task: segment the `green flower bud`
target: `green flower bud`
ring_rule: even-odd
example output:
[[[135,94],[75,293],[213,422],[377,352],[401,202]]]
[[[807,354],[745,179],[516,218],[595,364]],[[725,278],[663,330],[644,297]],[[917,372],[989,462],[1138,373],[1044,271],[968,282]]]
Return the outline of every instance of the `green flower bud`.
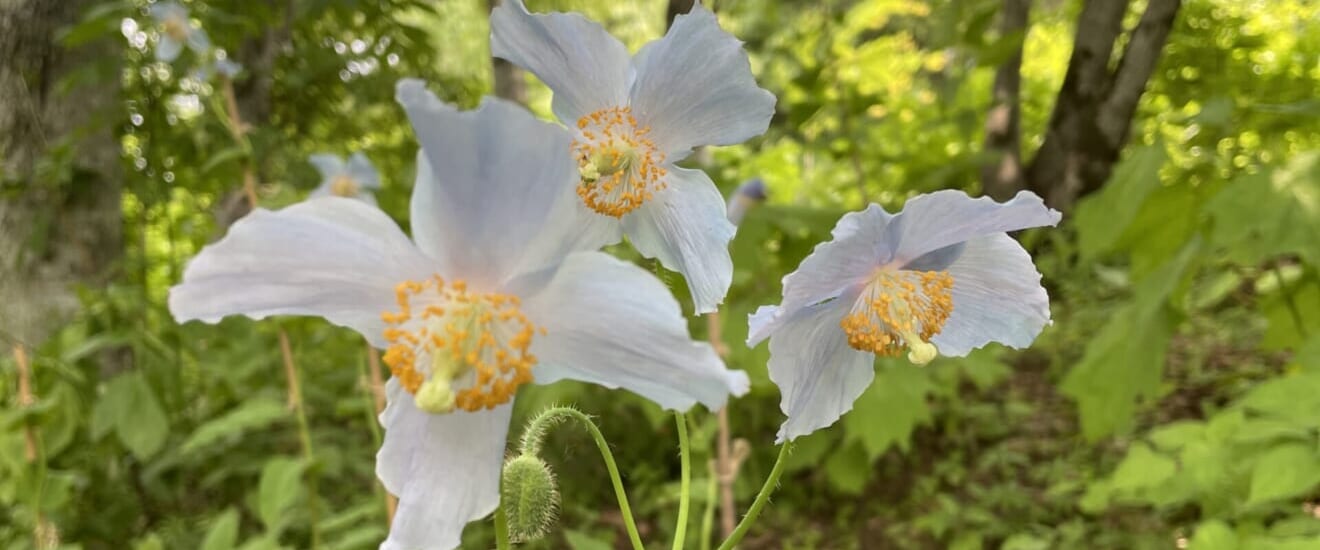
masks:
[[[510,539],[514,542],[528,542],[545,536],[557,521],[559,506],[559,496],[555,476],[546,463],[533,455],[522,455],[505,462],[501,490],[501,504],[505,512]]]

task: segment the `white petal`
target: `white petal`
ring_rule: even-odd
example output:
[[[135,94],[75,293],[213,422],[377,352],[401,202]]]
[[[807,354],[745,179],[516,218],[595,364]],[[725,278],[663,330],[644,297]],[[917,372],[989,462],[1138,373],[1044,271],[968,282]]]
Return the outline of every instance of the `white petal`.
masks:
[[[585,205],[573,187],[566,187],[547,217],[546,225],[533,242],[528,245],[527,253],[514,272],[521,274],[532,273],[558,264],[569,254],[577,251],[598,250],[602,247],[620,242],[622,238],[622,224],[617,218],[599,214]]]
[[[347,170],[346,166],[342,158],[336,155],[327,153],[312,154],[308,158],[308,162],[314,166],[322,177],[324,182],[328,182],[338,176],[345,174]]]
[[[188,47],[198,54],[206,54],[210,48],[210,42],[209,37],[205,30],[200,28],[190,28],[187,34]]]
[[[182,51],[183,45],[182,43],[162,34],[157,44],[155,52],[155,56],[158,61],[170,62],[176,59]]]
[[[890,253],[887,244],[888,226],[892,217],[879,206],[872,203],[866,210],[844,214],[832,232],[833,240],[819,244],[794,272],[783,278],[783,299],[777,311],[758,312],[759,319],[749,328],[747,345],[755,346],[787,319],[803,308],[836,297],[863,284],[876,268],[888,260]]]
[[[855,401],[873,380],[874,355],[853,349],[848,345],[846,334],[840,326],[840,321],[847,313],[852,300],[839,299],[803,309],[790,316],[770,337],[769,376],[781,391],[781,409],[788,418],[776,435],[779,443],[809,434],[832,424],[853,407]]]
[[[947,269],[955,282],[952,290],[953,310],[944,327],[932,340],[942,355],[961,356],[992,341],[999,342],[1015,348],[1027,348],[1050,320],[1049,300],[1045,290],[1040,284],[1041,275],[1037,272],[1028,253],[1008,235],[1002,233],[967,241],[961,254]]]
[[[170,1],[158,2],[148,6],[148,11],[152,18],[159,22],[163,22],[172,18],[179,18],[187,22],[189,15],[188,10],[177,3]]]
[[[698,401],[713,411],[723,407],[729,395],[742,395],[750,388],[745,372],[728,370],[708,343],[692,341],[679,306],[663,283],[639,267],[598,252],[581,252],[570,255],[544,289],[524,302],[529,320],[546,328],[546,334],[536,336],[531,350],[540,361],[534,371],[537,383],[547,383],[566,378],[594,383],[613,388],[624,388],[652,400],[664,408],[686,410]]]
[[[623,228],[637,250],[647,258],[658,258],[666,268],[681,273],[686,279],[698,314],[714,311],[723,300],[731,283],[733,268],[728,246],[737,228],[727,220],[724,199],[706,174],[702,171],[671,167],[666,178],[668,186],[633,212],[623,216]]]
[[[461,112],[440,101],[417,80],[404,80],[398,84],[397,99],[405,108],[422,146],[411,208],[414,238],[422,249],[446,265],[451,276],[464,278],[479,286],[496,287],[510,277],[526,255],[540,252],[530,250],[534,239],[546,230],[556,203],[580,178],[569,151],[570,136],[562,127],[538,120],[517,104],[488,97],[477,110]]]
[[[499,504],[499,481],[513,403],[475,413],[463,411],[439,415],[426,413],[416,408],[412,397],[392,378],[387,386],[390,401],[380,419],[385,431],[383,444],[377,455],[377,474],[388,491],[400,498],[388,539],[381,546],[381,550],[451,549],[459,546],[464,525],[489,515]]]
[[[775,96],[758,87],[751,72],[748,57],[739,40],[720,29],[714,13],[697,3],[688,14],[677,16],[666,36],[643,47],[635,59],[636,78],[630,94],[633,111],[640,123],[651,128],[650,137],[672,162],[686,156],[693,147],[705,145],[724,145],[740,143],[765,131],[774,113]]]
[[[375,189],[381,186],[379,174],[366,155],[360,152],[355,152],[350,157],[347,163],[346,170],[348,174],[359,186],[370,189]]]
[[[356,330],[383,348],[381,312],[394,309],[394,288],[399,282],[427,277],[434,272],[431,265],[387,215],[377,209],[351,199],[332,197],[310,200],[275,212],[259,209],[235,223],[224,239],[203,249],[187,266],[181,283],[170,290],[169,309],[178,321],[197,319],[212,323],[227,315],[244,315],[256,319],[278,314],[313,315]]]
[[[626,105],[630,74],[629,55],[625,47],[598,24],[576,13],[530,14],[520,0],[505,0],[491,12],[491,55],[511,62],[534,74],[553,91],[552,109],[558,118],[566,124],[573,124],[581,117],[603,108]]]
[[[971,198],[961,191],[944,190],[919,196],[908,201],[902,212],[896,215],[891,225],[891,240],[896,251],[893,261],[897,268],[927,253],[981,236],[1018,230],[1032,227],[1056,225],[1061,217],[1060,213],[1046,207],[1039,196],[1024,190],[1008,202],[996,203],[990,197]]]

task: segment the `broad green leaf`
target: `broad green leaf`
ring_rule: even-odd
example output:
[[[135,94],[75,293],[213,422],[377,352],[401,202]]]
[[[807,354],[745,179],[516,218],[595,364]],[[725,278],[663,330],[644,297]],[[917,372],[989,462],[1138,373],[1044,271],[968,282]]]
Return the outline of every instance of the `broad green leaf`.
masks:
[[[223,439],[235,437],[247,431],[264,427],[289,414],[283,403],[266,398],[258,398],[244,403],[239,407],[198,427],[180,447],[180,453],[189,454]]]
[[[1161,379],[1166,348],[1174,325],[1174,315],[1167,303],[1170,295],[1180,283],[1199,247],[1194,243],[1185,248],[1180,254],[1138,285],[1131,301],[1120,308],[1087,345],[1080,363],[1071,370],[1062,382],[1061,391],[1078,403],[1083,434],[1089,440],[1094,441],[1106,435],[1130,429],[1137,401],[1152,396]]]
[[[1131,448],[1112,476],[1110,482],[1113,490],[1131,492],[1155,488],[1172,477],[1176,470],[1176,464],[1173,459],[1154,451],[1144,443],[1136,443]]]
[[[1010,537],[1000,546],[1001,550],[1046,550],[1051,548],[1050,541],[1035,535],[1026,533],[1019,533]]]
[[[1241,546],[1237,534],[1224,522],[1217,520],[1209,520],[1198,525],[1189,545],[1189,550],[1238,550]]]
[[[1291,373],[1261,383],[1248,392],[1238,403],[1246,409],[1276,418],[1291,421],[1302,427],[1320,427],[1320,371],[1306,371],[1297,373]]]
[[[1262,300],[1261,308],[1268,322],[1267,330],[1261,342],[1261,347],[1269,350],[1294,349],[1302,345],[1307,339],[1320,325],[1320,282],[1313,276],[1307,276],[1293,283],[1283,285],[1280,289]]]
[[[1252,471],[1248,505],[1291,497],[1309,493],[1320,481],[1320,455],[1313,445],[1290,443],[1275,447],[1260,457]]]
[[[824,463],[826,478],[832,488],[841,493],[853,495],[861,494],[871,475],[871,462],[861,445],[853,444],[846,444],[841,448],[837,449]]]
[[[1206,206],[1213,219],[1212,243],[1217,246],[1227,248],[1230,258],[1243,264],[1256,265],[1268,259],[1287,254],[1298,254],[1310,265],[1320,265],[1320,214],[1320,151],[1297,154],[1287,165],[1272,172],[1262,172],[1241,176],[1226,187]]]
[[[150,386],[140,372],[135,371],[119,375],[110,381],[94,408],[90,426],[93,438],[99,438],[113,428],[120,441],[139,459],[147,459],[160,449],[168,435],[168,424],[165,419],[165,413]]]
[[[1094,258],[1110,250],[1137,215],[1149,194],[1160,187],[1159,171],[1168,157],[1163,143],[1158,143],[1132,149],[1115,169],[1111,178],[1098,192],[1078,202],[1074,219],[1078,231],[1080,252],[1084,258]]]
[[[565,539],[569,547],[573,550],[611,550],[614,546],[605,541],[600,540],[585,532],[573,530],[567,530],[564,534]]]
[[[928,370],[905,361],[883,361],[877,371],[874,381],[854,404],[854,408],[843,416],[843,425],[846,442],[861,442],[870,461],[876,459],[893,444],[906,451],[911,433],[918,425],[930,422],[931,414],[925,398],[932,390]]]
[[[232,550],[238,542],[239,528],[239,516],[237,510],[229,508],[214,518],[202,542],[200,550]]]
[[[1204,423],[1195,421],[1179,421],[1157,427],[1149,434],[1148,439],[1157,447],[1163,450],[1177,450],[1192,442],[1203,438],[1205,427]]]
[[[257,513],[268,532],[279,533],[289,520],[285,516],[286,510],[296,502],[302,492],[302,475],[305,465],[301,460],[285,457],[276,457],[267,462],[263,468],[258,488]]]

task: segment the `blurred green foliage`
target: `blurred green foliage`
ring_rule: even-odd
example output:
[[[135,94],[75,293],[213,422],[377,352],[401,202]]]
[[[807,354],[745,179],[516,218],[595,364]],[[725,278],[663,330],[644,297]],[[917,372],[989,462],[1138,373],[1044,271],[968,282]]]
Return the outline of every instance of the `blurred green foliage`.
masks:
[[[1186,0],[1133,126],[1133,141],[1108,185],[1079,203],[1059,229],[1024,233],[1053,299],[1054,325],[1026,352],[992,348],[922,367],[879,360],[876,381],[839,424],[799,441],[780,490],[744,547],[887,548],[1320,548],[1320,57],[1320,7],[1306,1]],[[386,531],[384,494],[374,478],[373,459],[381,434],[374,420],[365,343],[346,330],[310,318],[175,325],[165,308],[166,294],[190,256],[220,235],[246,162],[258,169],[263,206],[296,202],[318,179],[304,158],[312,152],[366,151],[384,176],[380,205],[405,225],[415,143],[392,94],[396,79],[421,76],[445,99],[470,106],[491,89],[484,0],[307,0],[288,4],[219,0],[188,5],[217,45],[240,60],[269,32],[288,36],[265,75],[246,71],[235,79],[240,95],[264,88],[270,96],[263,120],[252,121],[251,147],[233,146],[216,81],[187,75],[204,63],[189,53],[171,66],[153,60],[151,22],[137,1],[105,1],[62,37],[67,44],[113,39],[124,59],[120,72],[92,71],[68,85],[122,85],[125,102],[115,122],[128,178],[123,200],[127,244],[110,287],[83,293],[83,313],[32,355],[37,404],[18,408],[13,361],[6,360],[0,384],[0,545],[31,548],[38,533],[71,548],[307,548],[314,523],[325,548],[374,548]],[[999,36],[993,24],[999,1],[717,0],[714,5],[725,27],[746,42],[759,82],[780,100],[768,134],[745,145],[715,149],[701,162],[725,191],[751,176],[766,180],[772,199],[746,217],[732,246],[737,272],[722,318],[730,365],[752,374],[753,393],[731,405],[732,428],[753,450],[735,485],[741,503],[749,502],[773,462],[779,395],[765,374],[766,347],[745,348],[746,314],[779,298],[779,280],[828,235],[839,215],[872,200],[894,210],[913,194],[947,187],[977,192],[983,127],[995,66],[1024,43],[1022,126],[1027,157],[1038,146],[1066,68],[1079,2],[1037,1],[1026,36]],[[553,403],[574,403],[597,417],[620,462],[645,537],[658,542],[670,536],[678,496],[676,439],[668,416],[642,399],[619,391],[564,383],[522,389],[515,423]],[[545,456],[561,479],[564,526],[538,547],[609,548],[623,536],[613,497],[590,439],[565,428],[551,435]],[[579,0],[529,0],[532,10],[582,9],[635,49],[664,30],[664,2],[602,3]],[[301,376],[312,454],[304,456],[297,419],[290,411],[277,333],[287,332]],[[706,487],[715,431],[713,414],[694,413],[695,487]],[[548,118],[550,93],[528,76],[532,110]],[[490,525],[476,522],[465,533],[472,547],[490,546]],[[58,150],[45,160],[48,174],[67,172],[73,151]],[[37,433],[39,460],[24,460],[24,427]],[[684,304],[682,278],[666,277]]]

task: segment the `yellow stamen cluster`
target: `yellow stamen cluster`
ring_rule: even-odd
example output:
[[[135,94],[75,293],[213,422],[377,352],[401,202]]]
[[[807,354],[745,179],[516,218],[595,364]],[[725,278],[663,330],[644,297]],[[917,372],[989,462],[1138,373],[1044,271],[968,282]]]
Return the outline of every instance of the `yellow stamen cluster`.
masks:
[[[358,196],[360,190],[356,181],[348,175],[338,175],[330,182],[330,193],[335,196],[351,198]]]
[[[578,137],[572,142],[572,151],[578,163],[581,177],[577,192],[587,206],[600,213],[618,218],[634,210],[653,197],[654,193],[665,188],[663,177],[668,173],[661,165],[665,157],[646,136],[650,131],[649,127],[639,126],[629,107],[610,107],[584,116],[577,121]]]
[[[936,349],[928,340],[941,331],[953,309],[952,295],[953,277],[945,271],[906,271],[878,269],[841,322],[841,327],[847,333],[850,347],[882,356],[896,356],[906,347],[909,351],[908,358],[916,364],[926,364],[936,356]]]
[[[383,359],[404,389],[413,394],[418,408],[435,413],[449,412],[457,408],[472,412],[510,402],[519,386],[532,381],[531,368],[537,360],[528,350],[538,329],[521,313],[517,296],[494,293],[472,293],[461,279],[447,282],[437,276],[427,280],[402,282],[395,288],[399,311],[382,313],[381,318],[388,325],[383,334],[389,345]]]
[[[186,39],[190,28],[189,22],[185,18],[176,16],[165,17],[162,22],[163,32],[172,39],[176,41],[181,42]]]

